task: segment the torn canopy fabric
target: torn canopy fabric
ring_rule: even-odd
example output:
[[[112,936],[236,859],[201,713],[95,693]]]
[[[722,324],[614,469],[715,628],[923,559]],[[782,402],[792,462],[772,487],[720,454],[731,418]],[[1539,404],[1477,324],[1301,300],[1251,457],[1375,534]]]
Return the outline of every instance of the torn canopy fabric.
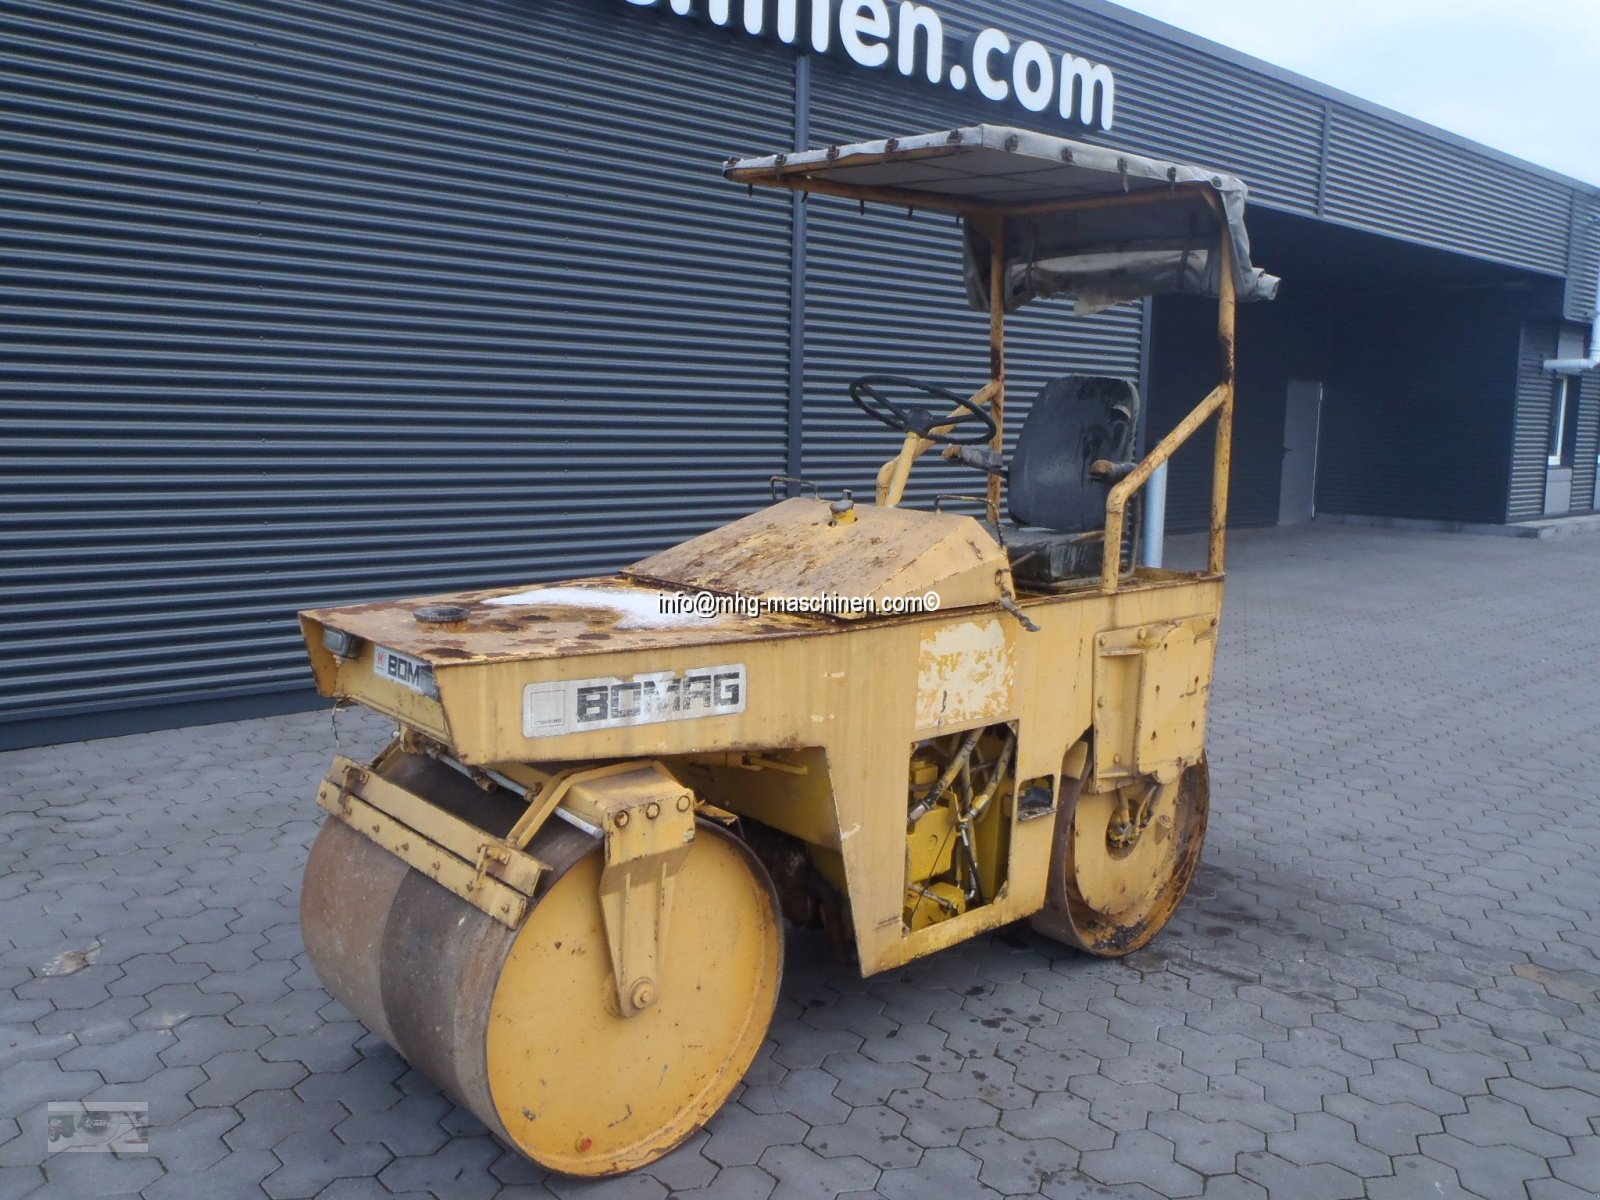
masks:
[[[1123,195],[1145,192],[1137,202],[1006,217],[1004,303],[1008,313],[1036,298],[1073,297],[1079,313],[1091,313],[1116,303],[1165,294],[1193,294],[1215,298],[1220,295],[1221,237],[1232,243],[1236,298],[1241,302],[1274,299],[1281,281],[1252,264],[1244,217],[1248,188],[1236,177],[1195,167],[1140,158],[1073,142],[1075,166],[1101,170],[1125,181]],[[966,222],[964,269],[969,302],[979,311],[989,310],[992,241],[980,222]],[[1201,189],[1208,189],[1220,203],[1214,208]]]
[[[1236,297],[1242,301],[1272,298],[1279,280],[1252,266],[1244,220],[1247,192],[1244,182],[1228,174],[1007,126],[978,126],[730,161],[724,171],[735,182],[818,191],[871,203],[889,202],[958,212],[967,220],[965,279],[973,307],[986,311],[989,303],[990,231],[993,217],[1006,218],[1006,309],[1011,310],[1037,297],[1075,296],[1087,310],[1148,295],[1178,292],[1218,296],[1222,237],[1232,242]]]
[[[1008,218],[1006,225],[1004,307],[1009,312],[1036,298],[1075,297],[1078,313],[1092,313],[1113,304],[1153,295],[1180,293],[1216,298],[1220,291],[1220,235],[1233,239],[1236,295],[1240,301],[1271,300],[1276,294],[1280,280],[1250,264],[1248,239],[1241,220],[1230,220],[1223,235],[1213,210],[1192,192],[1174,194],[1173,201],[1111,208],[1077,210],[1060,214]],[[976,223],[968,222],[965,237],[964,272],[969,301],[979,311],[989,310],[992,240]],[[1229,201],[1225,189],[1218,189],[1227,212]],[[1238,207],[1242,219],[1242,183]]]

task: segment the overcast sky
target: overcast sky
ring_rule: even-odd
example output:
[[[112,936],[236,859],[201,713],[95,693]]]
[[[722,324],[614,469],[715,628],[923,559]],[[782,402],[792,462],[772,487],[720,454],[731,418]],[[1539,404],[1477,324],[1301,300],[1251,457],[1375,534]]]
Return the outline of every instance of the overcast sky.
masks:
[[[1600,0],[1116,0],[1124,6],[1464,136],[1600,186]]]

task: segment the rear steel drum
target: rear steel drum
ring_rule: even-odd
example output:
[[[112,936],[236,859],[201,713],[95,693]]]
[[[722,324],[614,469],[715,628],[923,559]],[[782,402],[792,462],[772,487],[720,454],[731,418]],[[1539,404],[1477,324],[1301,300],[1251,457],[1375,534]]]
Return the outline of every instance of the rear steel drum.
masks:
[[[1133,836],[1118,836],[1118,794],[1082,791],[1082,784],[1063,780],[1064,795],[1056,827],[1044,909],[1029,919],[1036,931],[1099,957],[1121,957],[1147,944],[1174,915],[1198,868],[1207,824],[1210,773],[1203,757],[1170,784],[1158,787],[1142,826]]]

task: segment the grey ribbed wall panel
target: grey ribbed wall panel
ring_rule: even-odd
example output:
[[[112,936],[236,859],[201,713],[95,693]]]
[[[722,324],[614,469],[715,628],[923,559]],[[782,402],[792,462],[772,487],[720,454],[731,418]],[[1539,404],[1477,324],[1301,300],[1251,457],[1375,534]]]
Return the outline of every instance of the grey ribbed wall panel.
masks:
[[[870,498],[877,468],[897,451],[901,439],[858,410],[849,400],[845,388],[853,377],[869,373],[906,374],[968,395],[988,380],[988,316],[968,306],[962,278],[962,231],[949,216],[870,206],[865,215],[848,202],[817,196],[808,201],[807,239],[804,447],[806,475],[828,488],[850,487]],[[1073,317],[1068,302],[1037,302],[1007,320],[1007,431],[1013,444],[1032,396],[1048,378],[1075,371],[1138,378],[1143,305],[1119,305],[1087,320]],[[814,145],[854,141],[888,129],[925,130],[956,126],[982,117],[971,101],[932,89],[911,89],[825,59],[813,63],[811,132]],[[978,471],[951,466],[930,455],[918,463],[910,495],[920,504],[938,492],[983,493],[986,478]]]
[[[722,157],[791,140],[791,59],[761,45],[580,0],[352,0],[273,3],[131,0],[93,5],[15,0],[2,13],[7,334],[0,408],[0,626],[5,645],[0,720],[302,684],[308,679],[292,616],[298,606],[604,570],[757,504],[785,456],[788,210],[753,210],[718,175]],[[663,43],[700,65],[692,91]]]
[[[1542,363],[1557,353],[1557,330],[1555,325],[1542,323],[1523,326],[1517,368],[1516,397],[1507,520],[1515,521],[1541,518],[1544,513],[1544,497],[1551,411],[1554,394],[1554,377],[1543,369]],[[1574,497],[1579,496],[1575,482]]]
[[[1247,180],[1254,201],[1308,214],[1315,209],[1321,141],[1322,103],[1319,97],[1266,75],[1241,70],[1186,42],[1154,37],[1108,13],[1072,3],[1039,4],[1029,0],[992,0],[966,8],[962,18],[974,27],[990,22],[1017,38],[1035,37],[1052,49],[1080,54],[1113,66],[1117,82],[1116,122],[1112,132],[1088,139],[1228,170]],[[1014,110],[1002,119],[1028,124],[1050,119]]]
[[[1572,190],[1544,177],[1419,134],[1393,122],[1335,104],[1330,137],[1326,216],[1383,233],[1405,237],[1501,261],[1562,275],[1567,267],[1567,232]]]
[[[1117,79],[1117,120],[1110,134],[1080,134],[1088,139],[1230,170],[1248,181],[1254,202],[1554,274],[1565,274],[1567,212],[1575,188],[1541,171],[1352,106],[1305,85],[1228,61],[1182,35],[1170,40],[1139,28],[1139,19],[1092,0],[1041,5],[1025,0],[986,0],[944,11],[964,31],[990,23],[1018,38],[1036,38],[1052,49],[1081,54],[1112,65]],[[1051,117],[968,99],[964,118],[1046,126]],[[913,110],[931,113],[949,108],[954,93],[909,85],[926,99]],[[1331,141],[1319,212],[1325,109],[1331,110]],[[929,117],[909,127],[929,130],[942,124]],[[1592,189],[1579,193],[1595,203]]]
[[[940,220],[812,200],[803,421],[786,423],[790,207],[781,197],[747,198],[717,177],[721,157],[791,144],[793,57],[773,44],[609,0],[14,0],[0,9],[6,339],[0,356],[0,721],[304,686],[307,676],[289,617],[304,605],[603,570],[760,503],[793,438],[804,435],[804,470],[829,486],[865,487],[895,441],[849,407],[843,383],[864,370],[906,370],[958,388],[976,386],[984,371],[984,323],[959,290],[957,230]],[[1090,139],[1231,169],[1249,181],[1255,201],[1569,278],[1567,315],[1586,320],[1600,263],[1595,193],[1384,118],[1271,70],[1256,70],[1095,0],[962,0],[941,6],[954,36],[988,24],[1111,64],[1119,80],[1116,129]],[[992,120],[1071,130],[1014,109],[827,59],[815,61],[815,143]],[[1040,381],[1067,370],[1137,374],[1142,311],[1128,305],[1082,321],[1047,303],[1012,320],[1012,433]],[[982,489],[976,472],[927,470],[920,491]],[[1322,178],[1324,112],[1333,106],[1334,145]]]
[[[1573,207],[1572,260],[1566,296],[1565,315],[1572,320],[1587,323],[1592,321],[1598,305],[1597,290],[1600,286],[1600,199],[1575,197]]]
[[[1577,422],[1572,490],[1572,512],[1592,511],[1595,489],[1597,466],[1596,458],[1600,451],[1600,376],[1592,371],[1582,376],[1577,411],[1574,418]]]

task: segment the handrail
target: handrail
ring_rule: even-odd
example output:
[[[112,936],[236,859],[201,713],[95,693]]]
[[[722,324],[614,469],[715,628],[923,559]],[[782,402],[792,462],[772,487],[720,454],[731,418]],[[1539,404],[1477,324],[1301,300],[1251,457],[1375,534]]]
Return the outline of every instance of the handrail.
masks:
[[[1231,397],[1232,384],[1224,383],[1218,385],[1159,442],[1134,469],[1111,489],[1108,496],[1102,558],[1102,588],[1107,591],[1116,591],[1120,575],[1120,560],[1126,507],[1134,492],[1144,485],[1157,468],[1166,463],[1181,446]]]
[[[1119,588],[1122,534],[1126,506],[1133,493],[1147,481],[1157,467],[1168,460],[1214,412],[1218,418],[1215,432],[1207,568],[1211,574],[1221,574],[1224,567],[1227,510],[1231,464],[1232,423],[1236,384],[1235,367],[1236,293],[1233,252],[1220,199],[1208,191],[1205,196],[1223,226],[1219,241],[1219,283],[1218,342],[1222,380],[1215,389],[1151,450],[1133,471],[1111,489],[1107,499],[1107,519],[1102,547],[1101,590],[1114,594]]]

